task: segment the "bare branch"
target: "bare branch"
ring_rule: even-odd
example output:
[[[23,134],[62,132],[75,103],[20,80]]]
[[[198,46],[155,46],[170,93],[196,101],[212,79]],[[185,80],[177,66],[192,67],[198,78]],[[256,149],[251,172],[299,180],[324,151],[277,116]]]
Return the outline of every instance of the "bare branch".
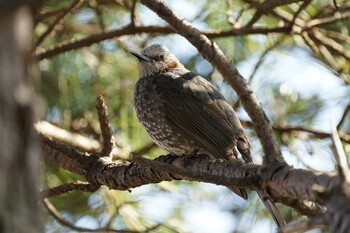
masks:
[[[317,216],[313,218],[312,219],[299,222],[292,224],[286,226],[281,229],[281,233],[286,233],[303,232],[318,228],[319,228],[326,224],[325,218],[322,216]]]
[[[46,49],[40,49],[36,51],[34,57],[38,60],[51,57],[64,52],[77,49],[88,46],[101,41],[109,39],[126,35],[132,35],[145,33],[154,34],[167,34],[174,33],[174,31],[171,27],[167,26],[138,26],[128,25],[128,26],[121,28],[97,34],[92,35],[82,39],[73,39],[66,41],[61,42],[57,44],[53,45]],[[231,36],[240,35],[259,34],[280,33],[286,33],[290,32],[290,27],[280,27],[270,28],[259,27],[246,30],[239,28],[227,30],[210,30],[202,32],[210,38],[214,38]]]
[[[49,25],[47,29],[42,35],[38,37],[34,44],[34,47],[38,47],[49,34],[54,30],[57,25],[66,15],[83,2],[83,0],[74,0],[67,8],[62,11],[60,11],[58,15],[53,22]]]
[[[333,144],[331,148],[333,149],[333,152],[338,165],[338,168],[340,176],[343,179],[348,183],[350,183],[350,171],[347,163],[347,159],[338,133],[336,129],[333,129],[332,132],[332,138]]]
[[[286,5],[298,2],[303,0],[277,0],[279,1],[273,0],[267,0],[260,4],[255,3],[257,2],[251,1],[246,1],[249,3],[253,6],[257,8],[257,10],[251,19],[244,27],[245,28],[251,28],[255,22],[256,22],[260,19],[262,15],[268,13],[275,8],[279,6]]]
[[[47,198],[71,192],[71,191],[75,191],[77,190],[87,192],[93,192],[97,191],[100,187],[100,185],[94,184],[92,184],[88,182],[78,181],[74,181],[74,182],[66,184],[61,185],[56,187],[41,191],[41,197],[43,198]]]
[[[343,57],[347,60],[350,61],[350,52],[349,52],[341,45],[332,39],[324,36],[317,30],[313,30],[313,33],[310,33],[310,36],[313,36],[317,41],[325,46],[333,52]]]
[[[313,129],[307,127],[297,126],[283,126],[273,125],[273,129],[281,133],[286,132],[290,132],[297,131],[309,133],[311,134],[318,139],[331,138],[332,134],[330,133],[325,132]],[[341,140],[345,142],[350,143],[350,135],[344,134],[343,133],[340,137]]]
[[[284,40],[285,38],[284,34],[282,37],[281,37],[277,40],[270,46],[264,50],[254,68],[252,73],[251,74],[248,78],[248,82],[250,85],[252,81],[258,69],[259,69],[263,62],[265,58],[268,54],[270,52],[280,45]]]
[[[318,27],[323,26],[337,22],[337,21],[346,20],[350,19],[350,12],[346,12],[338,16],[338,15],[322,18],[320,18],[314,19],[308,22],[306,28],[309,29],[313,27]]]
[[[294,13],[293,18],[290,24],[291,26],[292,28],[293,26],[294,25],[296,20],[301,12],[311,3],[311,0],[304,0],[304,1],[296,12]]]
[[[130,16],[131,20],[130,18],[131,21],[131,25],[135,25],[135,21],[136,17],[135,13],[137,0],[133,0],[132,3],[130,12],[131,12]]]
[[[102,228],[97,228],[93,229],[82,227],[77,226],[65,219],[59,212],[52,204],[48,199],[44,199],[43,201],[44,205],[52,217],[53,217],[61,224],[73,230],[80,232],[108,232],[127,233],[139,233],[138,231],[120,230],[118,230],[106,227]]]
[[[115,139],[112,133],[112,131],[110,127],[108,117],[107,108],[104,102],[104,99],[101,95],[97,97],[96,103],[96,107],[98,114],[99,123],[101,130],[103,141],[103,147],[101,152],[101,156],[110,157],[112,151],[115,146]]]
[[[350,103],[345,109],[339,122],[336,128],[338,131],[344,122],[347,116],[350,111]]]
[[[350,37],[348,35],[340,33],[340,32],[335,31],[327,30],[320,28],[318,28],[319,31],[326,36],[340,41],[344,41],[346,43],[350,44]]]
[[[249,85],[252,83],[254,77],[261,65],[262,65],[265,58],[268,54],[269,52],[273,50],[281,44],[285,38],[285,36],[282,36],[282,37],[275,41],[271,46],[267,47],[263,53],[260,56],[257,63],[256,64],[251,74],[248,78],[248,81],[247,81]],[[235,109],[239,106],[240,100],[238,99],[235,103],[234,105],[233,103],[233,108]]]
[[[109,189],[126,190],[146,184],[155,183],[177,179],[185,179],[213,183],[232,187],[233,186],[256,190],[269,190],[269,194],[274,201],[278,201],[295,208],[303,214],[310,214],[314,215],[320,211],[318,208],[305,206],[300,200],[317,201],[323,203],[326,201],[319,196],[318,191],[314,187],[322,187],[323,191],[333,190],[335,185],[339,183],[338,177],[318,174],[311,171],[307,171],[299,169],[294,169],[279,163],[271,163],[264,167],[257,165],[245,165],[238,161],[211,161],[203,156],[176,156],[172,155],[160,156],[153,163],[146,160],[147,166],[143,166],[138,164],[128,163],[113,162],[97,156],[86,154],[70,148],[61,143],[44,138],[42,141],[44,158],[47,163],[58,166],[83,176],[90,182],[95,184],[106,185]],[[158,169],[156,170],[151,168],[152,166]],[[299,182],[301,178],[304,182]],[[174,172],[174,174],[168,172],[170,171]]]
[[[76,148],[82,151],[91,152],[97,152],[101,147],[100,142],[91,138],[85,137],[79,134],[73,133],[58,127],[48,122],[44,121],[40,121],[35,124],[35,127],[38,132],[46,137],[54,138],[56,140],[63,142]]]

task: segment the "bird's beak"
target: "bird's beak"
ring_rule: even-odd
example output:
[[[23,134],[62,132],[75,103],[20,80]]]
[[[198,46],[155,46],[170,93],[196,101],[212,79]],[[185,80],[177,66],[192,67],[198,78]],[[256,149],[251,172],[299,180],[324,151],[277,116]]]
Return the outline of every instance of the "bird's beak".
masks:
[[[135,52],[131,51],[130,53],[139,59],[139,61],[144,61],[149,62],[151,61],[150,58],[139,52]]]

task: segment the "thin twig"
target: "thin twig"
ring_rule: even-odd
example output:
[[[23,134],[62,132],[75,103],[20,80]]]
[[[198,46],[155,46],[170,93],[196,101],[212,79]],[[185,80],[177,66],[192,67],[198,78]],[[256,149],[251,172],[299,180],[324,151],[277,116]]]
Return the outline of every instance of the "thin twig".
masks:
[[[296,12],[295,14],[294,12],[293,18],[290,24],[291,27],[293,27],[297,18],[302,11],[310,4],[311,0],[305,0],[301,5],[297,11]]]
[[[109,124],[107,109],[106,105],[105,104],[104,99],[101,95],[97,97],[96,104],[96,108],[97,110],[100,127],[103,140],[103,147],[101,152],[101,156],[106,157],[107,157],[111,156],[111,152],[115,146],[115,139],[112,132],[111,128]]]
[[[280,229],[281,231],[281,233],[286,233],[303,232],[314,229],[319,228],[326,224],[326,222],[323,216],[317,216],[311,219],[291,224],[290,224]]]
[[[329,17],[323,18],[319,18],[311,20],[307,23],[307,25],[306,29],[311,29],[309,28],[324,26],[330,24],[332,24],[339,21],[346,20],[350,18],[350,12],[345,12],[339,16],[337,15],[333,15]]]
[[[338,133],[336,129],[334,129],[336,128],[332,129],[332,138],[333,144],[331,148],[333,149],[333,152],[338,165],[338,168],[340,176],[348,183],[350,182],[350,172],[347,161],[347,158],[343,149],[343,147]]]
[[[227,22],[233,27],[231,28],[235,28],[239,25],[236,24],[238,23],[237,20],[235,20],[232,16],[233,11],[232,10],[233,6],[232,4],[232,0],[226,0],[226,16]]]
[[[299,126],[279,126],[273,125],[273,129],[277,131],[282,133],[285,132],[291,132],[296,131],[309,133],[313,135],[317,138],[321,139],[325,138],[329,138],[333,135],[330,133],[329,133],[313,129],[305,127]],[[350,135],[344,134],[340,136],[341,140],[345,142],[350,143]]]
[[[39,14],[34,15],[34,25],[38,25],[37,24],[45,19],[56,15],[59,14],[67,8],[63,8],[61,9],[57,9],[50,11],[42,13],[37,13]]]
[[[345,109],[339,122],[336,128],[337,128],[338,131],[344,122],[347,116],[350,111],[350,103]]]
[[[99,5],[98,4],[96,0],[93,0],[88,2],[90,7],[96,12],[96,16],[97,16],[98,23],[101,29],[101,31],[105,31],[106,26],[105,25],[103,18],[102,12]]]
[[[38,37],[34,44],[34,47],[38,47],[49,34],[54,30],[57,25],[67,14],[73,10],[73,8],[77,7],[84,1],[82,0],[74,0],[66,9],[60,12],[53,22],[49,25],[47,29],[42,35]]]
[[[285,5],[298,2],[302,0],[281,0],[277,1],[273,0],[267,0],[260,4],[253,4],[257,9],[255,13],[251,19],[244,27],[245,28],[251,28],[255,22],[256,22],[260,19],[262,15],[266,14],[273,10],[275,8],[279,6]]]
[[[303,31],[300,35],[303,39],[305,44],[312,50],[315,55],[319,54],[320,52],[318,47],[312,39],[311,39],[306,31]]]
[[[152,150],[158,147],[154,142],[150,142],[152,143],[149,143],[137,150],[133,152],[132,153],[140,155],[143,155],[148,153]]]
[[[136,6],[137,0],[133,0],[131,7],[131,8],[130,12],[131,11],[130,15],[131,25],[134,25],[135,27],[136,15]]]
[[[44,199],[43,202],[44,205],[49,212],[51,216],[55,218],[59,223],[73,230],[80,232],[107,232],[126,233],[139,233],[138,231],[124,230],[118,230],[106,227],[100,228],[90,229],[92,228],[79,227],[65,219],[54,206],[48,199]]]
[[[313,30],[313,31],[311,34],[318,42],[322,44],[328,48],[333,52],[343,57],[347,60],[350,61],[350,52],[349,52],[341,45],[334,40],[328,37],[326,37],[321,33],[317,30]]]
[[[109,39],[126,35],[131,35],[147,33],[152,34],[167,34],[174,33],[174,31],[171,27],[162,25],[158,26],[136,26],[128,25],[124,27],[117,29],[88,36],[82,39],[72,39],[55,44],[46,49],[40,49],[36,51],[34,57],[38,60],[51,57],[64,52],[77,49],[88,46],[101,41]],[[210,38],[216,38],[240,35],[264,34],[275,33],[290,33],[290,27],[284,26],[281,27],[274,27],[268,28],[262,27],[258,27],[247,30],[243,30],[242,28],[238,28],[227,30],[217,31],[219,30],[207,30],[202,33]]]
[[[319,31],[326,36],[340,41],[344,41],[346,43],[350,44],[350,37],[348,35],[335,31],[327,30],[322,28],[318,28]]]
[[[257,63],[256,64],[250,76],[248,77],[247,81],[249,85],[252,83],[254,77],[261,65],[262,65],[265,58],[268,54],[271,51],[281,44],[285,38],[284,34],[283,36],[274,42],[271,46],[267,47],[264,51],[260,56]],[[233,103],[233,108],[236,109],[239,105],[240,98],[235,103],[234,105]]]
[[[89,182],[78,181],[74,181],[74,182],[66,184],[61,185],[56,187],[41,191],[40,194],[41,194],[41,198],[47,198],[71,192],[72,191],[76,191],[93,192],[97,191],[100,187],[100,185],[98,184],[93,184]]]

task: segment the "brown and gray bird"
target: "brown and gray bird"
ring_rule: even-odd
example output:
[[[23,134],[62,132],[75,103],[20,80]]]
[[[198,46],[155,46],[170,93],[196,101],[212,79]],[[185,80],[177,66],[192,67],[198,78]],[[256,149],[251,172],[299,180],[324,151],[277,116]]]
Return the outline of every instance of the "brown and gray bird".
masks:
[[[140,60],[139,70],[140,76],[134,94],[134,103],[138,119],[157,145],[170,153],[180,155],[198,153],[208,155],[212,158],[231,159],[236,159],[241,156],[246,163],[253,163],[250,154],[250,145],[237,116],[233,109],[215,87],[205,79],[187,70],[169,50],[160,44],[154,44],[140,52],[130,52]],[[264,198],[261,192],[257,192],[279,227],[285,225],[285,221],[271,200]],[[247,192],[243,189],[229,188],[243,198],[247,200]]]

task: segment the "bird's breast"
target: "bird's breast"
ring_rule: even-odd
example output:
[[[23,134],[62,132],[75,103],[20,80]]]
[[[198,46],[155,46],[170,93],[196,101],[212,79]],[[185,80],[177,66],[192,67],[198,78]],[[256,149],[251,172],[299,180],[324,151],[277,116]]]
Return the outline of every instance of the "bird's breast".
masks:
[[[158,86],[153,83],[154,78],[150,78],[143,78],[138,81],[134,94],[134,105],[137,116],[141,124],[157,145],[158,145],[163,149],[169,152],[177,154],[190,154],[194,149],[194,142],[190,139],[186,138],[182,131],[175,128],[169,123],[168,118],[172,116],[166,115],[165,106],[165,100],[163,99]]]

